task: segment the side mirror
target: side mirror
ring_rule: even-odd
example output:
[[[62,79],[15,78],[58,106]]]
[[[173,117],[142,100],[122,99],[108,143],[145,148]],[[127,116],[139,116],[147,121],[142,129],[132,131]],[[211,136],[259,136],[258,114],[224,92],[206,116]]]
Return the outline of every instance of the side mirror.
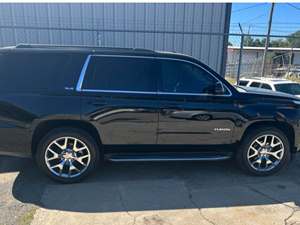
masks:
[[[214,90],[214,94],[217,95],[223,95],[225,93],[225,89],[223,84],[221,82],[217,82],[215,85]]]

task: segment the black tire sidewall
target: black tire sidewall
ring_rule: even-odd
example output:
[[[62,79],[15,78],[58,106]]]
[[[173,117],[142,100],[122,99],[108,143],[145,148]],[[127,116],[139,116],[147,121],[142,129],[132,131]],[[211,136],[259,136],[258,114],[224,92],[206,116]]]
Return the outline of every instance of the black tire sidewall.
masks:
[[[86,132],[79,129],[71,128],[59,128],[51,131],[42,138],[37,147],[37,150],[35,156],[36,162],[43,172],[51,178],[62,183],[72,183],[81,181],[85,177],[93,171],[95,170],[99,163],[99,150],[97,145],[94,139]],[[45,161],[45,152],[48,145],[54,140],[58,138],[64,136],[68,136],[76,138],[80,140],[86,144],[89,149],[91,156],[90,163],[85,171],[80,175],[76,177],[70,178],[66,178],[60,177],[52,173],[48,168]]]
[[[236,157],[237,162],[240,167],[245,171],[253,175],[262,176],[271,175],[277,172],[283,168],[286,167],[291,157],[290,144],[288,139],[284,133],[278,129],[274,128],[258,128],[258,129],[250,131],[243,140],[237,152]],[[278,165],[276,167],[269,171],[258,171],[252,168],[248,161],[248,156],[247,158],[248,150],[249,148],[251,143],[258,137],[267,134],[274,135],[281,139],[283,143],[284,147],[284,154],[282,159]]]

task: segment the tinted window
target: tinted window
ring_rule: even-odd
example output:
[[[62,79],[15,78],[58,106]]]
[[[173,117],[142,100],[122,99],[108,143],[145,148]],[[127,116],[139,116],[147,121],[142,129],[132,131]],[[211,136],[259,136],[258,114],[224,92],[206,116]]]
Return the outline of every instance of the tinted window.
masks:
[[[161,74],[160,91],[164,92],[185,93],[195,93],[199,94],[204,93],[212,93],[216,84],[217,80],[205,71],[198,67],[192,64],[184,62],[172,60],[161,60]]]
[[[282,92],[294,95],[300,95],[300,84],[296,83],[287,83],[285,84],[279,84],[275,85],[276,90]]]
[[[260,83],[256,82],[252,82],[250,85],[250,87],[259,87],[260,85]]]
[[[59,53],[26,53],[8,53],[0,54],[0,91],[19,92],[28,92],[32,93],[36,92],[64,90],[65,86],[71,87],[75,87],[85,58],[85,56],[79,55],[70,55]]]
[[[261,87],[261,88],[266,89],[272,90],[271,86],[267,84],[263,83]]]
[[[83,85],[83,88],[101,90],[111,90],[134,91],[146,91],[157,92],[157,87],[156,72],[157,68],[154,60],[145,58],[107,57],[93,57],[90,62],[85,78]]]
[[[239,85],[242,86],[246,86],[248,83],[248,81],[247,81],[241,80],[243,81],[239,81]]]

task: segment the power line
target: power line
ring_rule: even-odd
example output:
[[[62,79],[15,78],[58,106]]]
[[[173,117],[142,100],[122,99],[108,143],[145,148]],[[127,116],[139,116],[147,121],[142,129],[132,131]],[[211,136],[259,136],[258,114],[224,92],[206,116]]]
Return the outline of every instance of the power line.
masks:
[[[266,16],[265,12],[264,14],[262,14],[251,19],[245,22],[242,22],[242,24],[245,24],[250,23],[250,22],[260,18],[264,16]]]
[[[294,5],[295,4],[288,3],[287,4],[297,10],[300,10],[300,8]]]
[[[235,10],[232,11],[232,13],[240,12],[246,10],[260,6],[267,4],[265,3],[257,3],[257,4],[243,8]]]

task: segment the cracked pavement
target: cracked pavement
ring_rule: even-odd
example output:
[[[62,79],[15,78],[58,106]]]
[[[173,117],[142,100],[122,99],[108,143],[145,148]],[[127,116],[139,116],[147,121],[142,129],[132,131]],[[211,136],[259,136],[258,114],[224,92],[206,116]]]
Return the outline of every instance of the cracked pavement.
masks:
[[[62,222],[66,225],[91,225],[95,224],[107,225],[228,225],[242,224],[257,225],[281,224],[286,225],[300,225],[300,179],[299,175],[300,165],[300,154],[287,169],[273,176],[267,177],[254,177],[243,174],[232,161],[216,162],[180,162],[158,163],[123,163],[117,164],[107,163],[91,176],[80,183],[68,185],[64,185],[53,182],[38,171],[32,160],[0,156],[0,225],[54,225]],[[23,218],[33,211],[34,216],[24,224]]]

